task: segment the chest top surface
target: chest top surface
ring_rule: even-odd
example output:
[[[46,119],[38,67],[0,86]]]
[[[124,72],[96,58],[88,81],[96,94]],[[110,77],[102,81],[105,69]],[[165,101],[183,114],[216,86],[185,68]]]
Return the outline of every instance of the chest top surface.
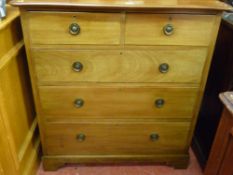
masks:
[[[163,9],[170,10],[212,10],[219,11],[228,10],[228,11],[232,10],[232,7],[224,3],[217,0],[14,0],[10,3],[15,6],[26,7],[62,7],[71,8],[73,7],[81,9],[99,9],[122,10],[133,10],[137,11],[144,10],[165,10]]]

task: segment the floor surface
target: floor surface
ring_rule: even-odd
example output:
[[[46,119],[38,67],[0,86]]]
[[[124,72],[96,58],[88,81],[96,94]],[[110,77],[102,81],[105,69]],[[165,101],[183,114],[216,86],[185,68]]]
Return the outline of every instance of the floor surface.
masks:
[[[40,169],[39,168],[37,175],[202,175],[202,172],[197,160],[192,151],[190,151],[190,164],[188,168],[184,170],[176,170],[171,167],[166,166],[152,165],[101,165],[92,166],[76,165],[68,165],[54,172],[44,172],[41,164]]]

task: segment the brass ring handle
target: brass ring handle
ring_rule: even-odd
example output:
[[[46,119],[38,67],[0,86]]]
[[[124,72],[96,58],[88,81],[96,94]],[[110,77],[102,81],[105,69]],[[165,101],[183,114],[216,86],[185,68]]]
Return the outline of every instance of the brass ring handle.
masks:
[[[83,68],[83,64],[82,63],[77,61],[78,62],[74,62],[72,66],[72,69],[76,72],[81,72]]]
[[[158,108],[162,108],[164,106],[165,102],[165,100],[163,99],[157,99],[155,102],[155,106]]]
[[[159,134],[155,133],[152,133],[150,136],[150,140],[154,142],[159,140]]]
[[[86,135],[82,133],[78,133],[80,134],[77,134],[76,139],[80,142],[81,142],[85,141],[86,137]]]
[[[160,63],[159,70],[161,73],[167,73],[169,70],[169,64],[165,63],[162,63],[161,65]]]
[[[80,24],[75,23],[71,23],[73,24],[70,24],[69,29],[69,33],[72,35],[78,35],[80,33],[81,29],[79,25]]]
[[[172,24],[168,24],[164,26],[163,31],[165,35],[169,36],[173,34],[174,32],[174,28]]]
[[[77,108],[81,108],[84,104],[84,100],[82,99],[76,99],[74,102],[75,107]]]

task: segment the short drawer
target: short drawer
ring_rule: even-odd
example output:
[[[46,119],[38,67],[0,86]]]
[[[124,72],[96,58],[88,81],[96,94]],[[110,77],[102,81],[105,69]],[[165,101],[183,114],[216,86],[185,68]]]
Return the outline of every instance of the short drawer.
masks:
[[[174,154],[183,153],[187,147],[187,141],[190,125],[190,123],[186,122],[147,122],[142,123],[138,122],[129,122],[124,123],[111,121],[113,122],[98,122],[92,123],[84,122],[80,123],[46,124],[45,133],[44,133],[46,153],[48,155],[92,155],[108,155],[138,154],[136,155],[147,154]]]
[[[139,51],[135,50],[117,51],[111,50],[91,51],[51,50],[33,50],[32,54],[35,64],[36,73],[39,83],[44,84],[48,83],[52,84],[72,82],[155,82],[196,83],[200,83],[201,77],[207,54],[207,48],[195,48],[191,47],[181,48],[173,48],[163,47],[152,50],[141,50]]]
[[[148,87],[128,85],[111,85],[89,85],[85,86],[78,85],[80,86],[43,86],[39,87],[39,91],[42,110],[45,115],[52,118],[63,117],[65,116],[67,119],[72,116],[79,117],[105,118],[110,116],[112,118],[152,118],[191,118],[192,116],[198,90],[197,88],[178,88],[156,87]]]
[[[201,15],[167,14],[128,14],[126,20],[126,30],[125,43],[135,45],[135,44],[140,45],[183,45],[204,46],[208,46],[210,42],[211,38],[212,31],[214,26],[216,16],[212,15]]]
[[[30,40],[32,44],[99,44],[118,45],[120,42],[120,25],[121,15],[116,13],[82,13],[48,12],[32,12],[27,14],[28,16],[27,21],[28,19],[28,29]]]

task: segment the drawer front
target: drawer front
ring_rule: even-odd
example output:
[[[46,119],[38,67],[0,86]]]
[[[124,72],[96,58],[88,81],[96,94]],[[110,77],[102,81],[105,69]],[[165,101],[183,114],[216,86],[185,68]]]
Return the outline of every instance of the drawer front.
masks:
[[[35,62],[36,73],[39,83],[46,84],[46,83],[83,82],[166,82],[189,83],[200,83],[203,68],[207,53],[207,48],[188,48],[180,49],[174,48],[170,49],[166,48],[159,48],[155,50],[157,51],[147,50],[135,51],[137,50],[117,51],[112,50],[110,51],[105,50],[103,51],[80,51],[34,50],[32,55]]]
[[[128,14],[126,20],[126,32],[125,43],[128,44],[153,45],[183,45],[204,46],[208,46],[210,42],[212,31],[214,26],[215,18],[217,18],[213,15],[196,15],[170,14],[172,15],[166,14]]]
[[[85,86],[75,86],[71,87],[63,86],[59,86],[55,87],[51,86],[43,86],[39,87],[42,110],[46,116],[63,117],[69,118],[69,116],[83,117],[87,117],[87,116],[95,118],[107,117],[111,116],[111,118],[128,118],[126,117],[135,118],[139,117],[142,118],[158,118],[162,117],[175,118],[188,118],[192,117],[193,110],[196,99],[198,89],[194,88],[169,88],[163,87],[159,88],[153,87],[138,87],[126,85],[118,86],[94,86],[89,85]]]
[[[99,44],[118,45],[120,42],[120,25],[121,15],[116,13],[74,13],[63,13],[59,12],[55,13],[43,12],[32,12],[27,14],[29,22],[28,21],[28,26],[30,38],[32,44]]]
[[[46,154],[57,155],[67,155],[71,154],[84,155],[92,155],[99,154],[104,155],[111,154],[115,155],[124,154],[172,154],[172,153],[176,154],[184,152],[186,148],[187,140],[190,124],[187,122],[161,122],[155,123],[151,122],[143,123],[132,122],[128,123],[111,122],[99,123],[101,122],[93,123],[84,123],[60,124],[46,124],[45,135]]]

